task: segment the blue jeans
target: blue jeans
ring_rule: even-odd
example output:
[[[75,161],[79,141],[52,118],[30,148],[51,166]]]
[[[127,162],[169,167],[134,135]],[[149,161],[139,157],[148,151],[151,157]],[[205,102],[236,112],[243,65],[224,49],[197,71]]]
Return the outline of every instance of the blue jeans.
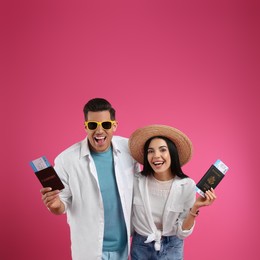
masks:
[[[156,259],[165,260],[183,260],[183,253],[184,241],[176,236],[174,236],[162,237],[161,242],[161,247],[160,251],[156,251],[154,247],[154,241],[149,243],[144,243],[145,240],[146,242],[147,237],[143,236],[140,235],[135,232],[132,239],[131,252],[131,260],[158,260]]]
[[[128,258],[128,246],[126,245],[125,249],[121,251],[107,252],[109,251],[103,251],[102,256],[102,260],[127,260]]]

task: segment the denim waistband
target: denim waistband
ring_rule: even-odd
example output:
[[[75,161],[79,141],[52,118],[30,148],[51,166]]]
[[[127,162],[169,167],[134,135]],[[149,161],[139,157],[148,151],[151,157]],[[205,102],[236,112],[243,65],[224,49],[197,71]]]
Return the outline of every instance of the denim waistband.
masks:
[[[171,236],[161,236],[161,241],[162,241],[168,242],[172,240],[177,236],[175,235]],[[143,240],[143,242],[147,240],[148,236],[145,236],[138,234],[135,230],[134,235],[135,236],[139,237],[139,239]]]

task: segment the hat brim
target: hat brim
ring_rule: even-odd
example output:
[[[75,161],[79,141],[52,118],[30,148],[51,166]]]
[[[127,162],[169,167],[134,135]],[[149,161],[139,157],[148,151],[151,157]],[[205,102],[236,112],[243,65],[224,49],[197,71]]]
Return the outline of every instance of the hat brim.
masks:
[[[147,140],[153,137],[158,136],[162,136],[166,137],[172,141],[176,146],[178,151],[180,163],[181,167],[185,164],[191,159],[192,155],[192,144],[190,140],[184,133],[177,129],[169,126],[163,125],[150,125],[142,128],[137,129],[131,134],[128,145],[129,145],[130,152],[132,156],[135,160],[141,164],[143,164],[144,154],[144,146]]]

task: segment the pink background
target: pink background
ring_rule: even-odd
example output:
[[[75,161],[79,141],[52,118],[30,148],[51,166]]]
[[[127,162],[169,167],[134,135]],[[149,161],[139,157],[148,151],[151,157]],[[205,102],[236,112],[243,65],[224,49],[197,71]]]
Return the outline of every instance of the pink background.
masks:
[[[70,247],[69,230],[65,216],[52,216],[41,202],[40,185],[29,166],[29,160],[46,155],[52,163],[56,155],[64,149],[85,137],[82,108],[87,100],[94,97],[105,97],[116,107],[119,126],[116,134],[128,137],[135,128],[149,124],[158,123],[171,125],[185,132],[191,139],[194,145],[194,157],[184,168],[185,172],[197,182],[214,161],[220,157],[231,169],[216,190],[218,198],[213,207],[202,209],[193,235],[185,241],[185,260],[204,259],[218,260],[223,259],[259,259],[259,181],[259,75],[259,1],[248,0],[190,1],[84,1],[26,0],[22,1],[2,0],[0,6],[1,38],[1,145],[1,170],[0,259],[70,260]]]

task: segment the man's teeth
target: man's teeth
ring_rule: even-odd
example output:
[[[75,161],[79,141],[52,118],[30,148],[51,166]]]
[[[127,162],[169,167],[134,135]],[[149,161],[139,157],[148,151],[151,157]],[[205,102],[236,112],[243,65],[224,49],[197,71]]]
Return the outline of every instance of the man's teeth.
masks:
[[[94,139],[97,141],[104,140],[106,138],[104,137],[95,137]]]
[[[95,137],[95,139],[100,140],[106,138],[104,137]]]

